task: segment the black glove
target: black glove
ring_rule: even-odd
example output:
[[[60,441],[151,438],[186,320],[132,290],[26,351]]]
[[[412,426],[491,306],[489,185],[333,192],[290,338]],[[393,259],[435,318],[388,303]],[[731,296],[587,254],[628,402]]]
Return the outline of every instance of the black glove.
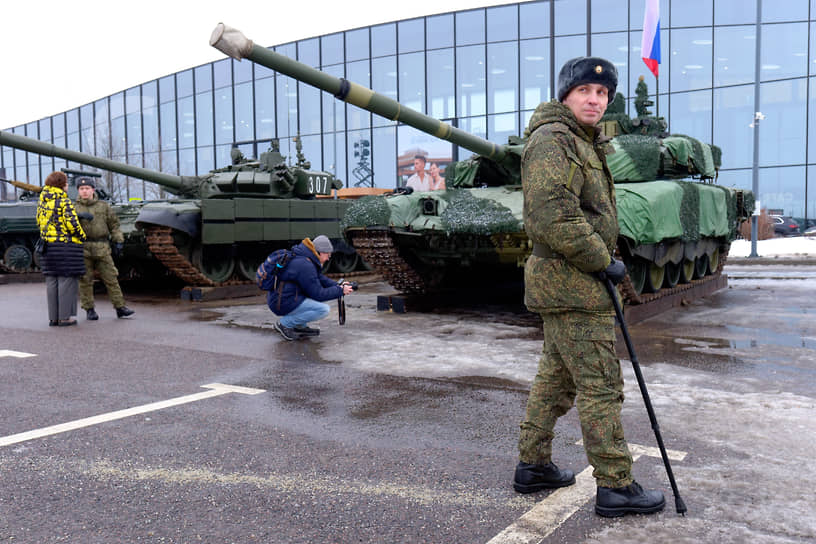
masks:
[[[84,219],[90,221],[92,221],[94,218],[93,214],[92,214],[88,212],[82,212],[77,214],[78,219]]]
[[[123,243],[114,243],[112,246],[112,253],[114,257],[120,257],[122,253],[123,247]]]
[[[611,263],[602,271],[596,272],[595,276],[602,281],[606,281],[608,278],[615,286],[625,278],[627,271],[625,264],[621,261],[613,258]]]

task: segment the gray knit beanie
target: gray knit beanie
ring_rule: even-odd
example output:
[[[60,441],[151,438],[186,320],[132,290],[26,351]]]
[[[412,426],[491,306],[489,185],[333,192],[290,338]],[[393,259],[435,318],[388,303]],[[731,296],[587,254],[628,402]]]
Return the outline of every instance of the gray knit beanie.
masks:
[[[321,253],[333,253],[333,246],[331,242],[326,235],[320,235],[313,239],[313,243],[315,250]]]

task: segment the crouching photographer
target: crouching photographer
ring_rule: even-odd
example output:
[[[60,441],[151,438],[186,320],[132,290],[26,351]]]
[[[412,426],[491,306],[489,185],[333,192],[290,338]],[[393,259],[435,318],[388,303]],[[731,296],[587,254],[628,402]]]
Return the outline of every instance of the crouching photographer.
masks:
[[[351,283],[338,284],[321,272],[323,266],[330,258],[334,248],[326,235],[318,235],[313,241],[307,238],[292,248],[292,257],[278,274],[276,286],[270,290],[266,300],[270,310],[281,318],[275,325],[275,329],[287,340],[291,341],[307,337],[319,335],[321,329],[309,327],[308,323],[325,318],[330,310],[325,301],[337,299],[349,294],[355,289]]]

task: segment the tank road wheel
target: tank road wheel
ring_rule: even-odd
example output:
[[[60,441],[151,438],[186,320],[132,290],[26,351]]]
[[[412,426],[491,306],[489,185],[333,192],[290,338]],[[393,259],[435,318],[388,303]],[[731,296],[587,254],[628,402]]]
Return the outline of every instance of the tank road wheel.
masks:
[[[665,277],[665,268],[654,263],[650,262],[643,263],[648,267],[643,288],[643,293],[655,293],[662,287]]]
[[[676,286],[680,280],[682,268],[681,263],[673,263],[670,261],[665,264],[665,272],[664,287],[672,288]]]
[[[201,246],[196,246],[192,251],[192,263],[202,274],[215,283],[221,283],[227,280],[232,275],[235,268],[234,260],[227,250],[222,250],[210,247],[203,251]]]
[[[6,267],[16,272],[24,272],[32,268],[33,257],[31,252],[25,246],[18,244],[11,245],[5,250],[3,258]]]
[[[632,286],[638,296],[643,292],[643,291],[648,269],[646,265],[645,261],[634,257],[627,267]]]
[[[353,253],[349,254],[341,252],[332,253],[331,261],[331,265],[334,270],[339,273],[348,273],[355,270],[359,261],[359,257],[357,253]]]
[[[719,266],[719,255],[720,253],[719,248],[716,248],[708,258],[708,269],[707,274],[712,275],[710,274],[715,274]]]
[[[703,254],[695,260],[694,275],[694,279],[699,279],[705,276],[708,269],[709,260],[707,255]]]
[[[260,257],[245,256],[235,258],[238,274],[244,279],[249,280],[254,282],[256,278],[256,272],[258,267],[265,259],[265,257]]]
[[[680,269],[680,278],[679,282],[682,284],[689,283],[694,277],[694,272],[696,264],[694,259],[684,259],[679,267]]]

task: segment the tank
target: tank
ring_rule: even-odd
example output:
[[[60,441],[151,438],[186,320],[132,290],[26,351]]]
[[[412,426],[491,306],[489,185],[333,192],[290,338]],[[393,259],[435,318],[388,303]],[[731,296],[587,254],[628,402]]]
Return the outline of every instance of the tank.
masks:
[[[463,147],[476,154],[445,169],[446,190],[422,192],[398,189],[390,195],[364,198],[352,204],[342,221],[345,234],[360,254],[397,290],[407,293],[426,293],[470,283],[487,283],[510,277],[521,278],[523,265],[533,248],[523,229],[520,160],[526,138],[513,136],[500,146],[404,106],[391,99],[344,79],[335,77],[257,45],[236,30],[219,23],[211,35],[210,44],[235,59],[247,59],[330,93],[346,102]],[[636,95],[637,118],[627,117],[621,95],[610,106],[601,124],[616,150],[608,162],[614,178],[621,232],[615,253],[626,263],[629,274],[620,288],[628,304],[640,304],[718,278],[739,225],[753,212],[754,198],[752,192],[714,185],[721,159],[720,149],[687,136],[668,136],[664,119],[650,115],[647,89],[641,78]]]
[[[165,200],[128,202],[114,206],[127,239],[120,268],[145,270],[145,260],[173,273],[188,285],[208,286],[254,281],[256,268],[272,250],[299,242],[304,238],[324,234],[335,241],[335,251],[330,266],[340,272],[348,272],[358,266],[359,258],[353,247],[345,243],[339,223],[351,201],[332,197],[343,184],[330,173],[312,170],[300,151],[298,141],[298,163],[292,166],[274,145],[256,160],[244,157],[236,147],[232,151],[232,164],[200,176],[176,176],[70,150],[18,135],[0,131],[0,144],[105,170],[158,184],[177,197]],[[0,208],[0,226],[9,223],[24,231],[24,221],[34,221],[35,200]],[[32,223],[35,236],[37,223]]]

